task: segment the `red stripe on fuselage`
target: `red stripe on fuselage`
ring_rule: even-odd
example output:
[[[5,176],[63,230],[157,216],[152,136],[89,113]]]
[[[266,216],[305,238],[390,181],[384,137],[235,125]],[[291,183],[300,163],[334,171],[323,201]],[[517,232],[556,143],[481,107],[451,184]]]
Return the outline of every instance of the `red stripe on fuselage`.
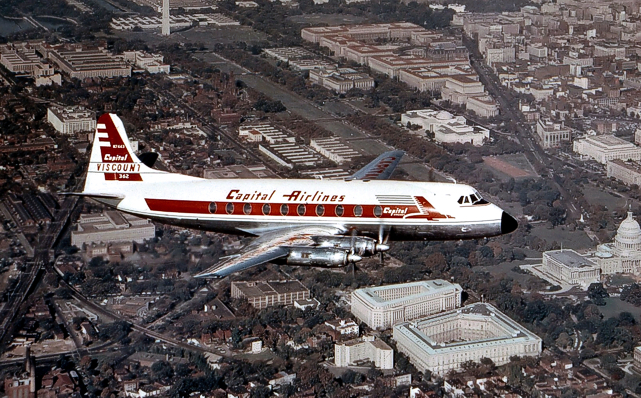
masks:
[[[180,213],[205,214],[209,214],[209,206],[210,202],[200,201],[164,200],[166,199],[145,199],[150,210],[154,211],[158,211]]]
[[[311,204],[289,203],[267,203],[269,207],[268,212],[263,212],[263,207],[266,203],[189,201],[164,199],[150,199],[145,199],[150,210],[173,213],[207,214],[226,215],[267,216],[308,217],[347,217],[395,219],[401,219],[407,216],[414,218],[424,218],[431,219],[450,218],[439,213],[428,213],[420,214],[420,210],[416,206],[398,205],[388,205],[384,206],[372,205],[334,204]],[[286,204],[287,210],[286,214],[281,213],[281,209]],[[339,207],[343,210],[341,215],[336,214]],[[381,212],[380,216],[376,216],[377,206]],[[360,215],[356,215],[358,207],[362,210]],[[316,206],[322,206],[322,210]]]

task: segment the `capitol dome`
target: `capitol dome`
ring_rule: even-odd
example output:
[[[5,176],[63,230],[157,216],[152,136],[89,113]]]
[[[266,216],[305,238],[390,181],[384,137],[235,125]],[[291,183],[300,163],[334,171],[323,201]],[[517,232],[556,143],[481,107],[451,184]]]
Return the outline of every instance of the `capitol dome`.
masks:
[[[628,216],[621,224],[617,232],[615,243],[617,248],[623,250],[641,250],[641,228],[638,222],[632,217],[632,212],[628,212]]]

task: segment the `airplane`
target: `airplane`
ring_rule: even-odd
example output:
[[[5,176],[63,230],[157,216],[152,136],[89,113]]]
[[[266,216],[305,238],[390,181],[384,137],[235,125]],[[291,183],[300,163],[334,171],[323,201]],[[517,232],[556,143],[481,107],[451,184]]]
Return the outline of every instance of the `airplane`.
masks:
[[[269,262],[300,266],[341,267],[389,249],[389,241],[418,240],[451,240],[483,238],[510,233],[518,227],[517,221],[506,212],[486,200],[473,188],[464,184],[402,181],[388,180],[403,155],[404,151],[392,151],[383,154],[345,180],[293,179],[206,179],[153,169],[153,156],[135,156],[121,120],[117,115],[106,113],[98,121],[83,192],[76,195],[88,197],[121,211],[168,224],[201,230],[256,237],[236,255],[230,256],[195,276],[206,278],[221,278],[257,265]]]

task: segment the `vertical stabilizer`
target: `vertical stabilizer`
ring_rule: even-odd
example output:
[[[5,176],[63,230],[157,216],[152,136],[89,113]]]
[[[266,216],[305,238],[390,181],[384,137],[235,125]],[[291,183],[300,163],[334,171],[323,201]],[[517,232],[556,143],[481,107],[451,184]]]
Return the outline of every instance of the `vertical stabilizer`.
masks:
[[[133,183],[147,181],[158,181],[159,177],[167,173],[152,169],[143,164],[133,152],[125,131],[124,125],[119,117],[113,114],[103,114],[98,120],[90,157],[90,162],[85,184],[84,192],[92,194],[114,194],[123,193],[125,183]]]

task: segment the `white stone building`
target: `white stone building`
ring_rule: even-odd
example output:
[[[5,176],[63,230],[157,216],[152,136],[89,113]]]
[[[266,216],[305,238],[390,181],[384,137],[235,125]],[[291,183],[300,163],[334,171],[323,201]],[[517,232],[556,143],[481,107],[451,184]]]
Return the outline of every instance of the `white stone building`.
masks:
[[[317,69],[309,71],[309,78],[312,83],[320,85],[330,90],[332,90],[338,93],[345,93],[352,89],[368,90],[374,88],[375,83],[373,78],[365,73],[360,73],[355,70],[348,68],[340,68],[335,70]]]
[[[49,107],[47,113],[47,121],[59,132],[63,134],[74,134],[78,132],[89,131],[93,132],[96,128],[96,118],[95,113],[78,106],[64,108],[63,107]]]
[[[446,375],[449,371],[460,369],[462,363],[469,361],[479,362],[481,358],[489,358],[498,366],[508,363],[511,356],[539,356],[542,350],[542,340],[488,303],[475,303],[462,308],[431,316],[412,322],[407,322],[394,326],[393,336],[399,351],[406,354],[419,371],[429,370],[437,375]]]
[[[164,63],[164,56],[157,54],[151,54],[141,51],[125,51],[123,54],[125,60],[134,64],[138,67],[144,69],[148,72],[152,74],[161,73],[170,73],[170,65]]]
[[[394,350],[381,340],[375,340],[374,337],[363,337],[362,339],[352,340],[347,342],[335,344],[335,355],[334,360],[336,366],[341,367],[354,366],[369,361],[373,362],[376,367],[380,369],[393,369],[394,363]]]
[[[628,185],[641,185],[641,162],[635,161],[625,161],[618,159],[607,161],[606,167],[607,173],[607,177],[613,177]]]
[[[468,125],[466,119],[462,116],[455,116],[446,111],[440,111],[428,109],[423,110],[409,111],[401,116],[401,123],[406,126],[408,122],[413,125],[418,125],[426,131],[433,133],[436,141],[442,143],[470,143],[476,146],[482,146],[485,140],[489,139],[489,130],[483,127]]]
[[[628,216],[621,224],[617,231],[614,243],[604,244],[598,246],[594,257],[603,274],[626,273],[641,275],[641,228],[638,223],[633,217],[632,212],[628,212]]]
[[[547,119],[540,119],[537,121],[536,130],[541,141],[543,148],[549,148],[558,147],[561,143],[570,141],[571,135],[571,130],[565,127],[563,122],[557,123]]]
[[[404,322],[424,316],[460,307],[462,289],[460,285],[441,280],[424,281],[367,288],[355,290],[352,294],[351,312],[360,320],[374,329],[386,329],[399,322]]]
[[[579,285],[586,289],[591,283],[600,282],[601,270],[596,263],[572,250],[564,249],[566,250],[557,250],[544,252],[542,262],[543,271],[552,276],[557,280],[562,283],[573,285]]]
[[[608,161],[616,159],[627,160],[641,160],[641,148],[627,141],[613,135],[600,135],[596,136],[589,136],[580,139],[576,139],[573,144],[573,151],[581,155],[587,156],[605,165]]]

